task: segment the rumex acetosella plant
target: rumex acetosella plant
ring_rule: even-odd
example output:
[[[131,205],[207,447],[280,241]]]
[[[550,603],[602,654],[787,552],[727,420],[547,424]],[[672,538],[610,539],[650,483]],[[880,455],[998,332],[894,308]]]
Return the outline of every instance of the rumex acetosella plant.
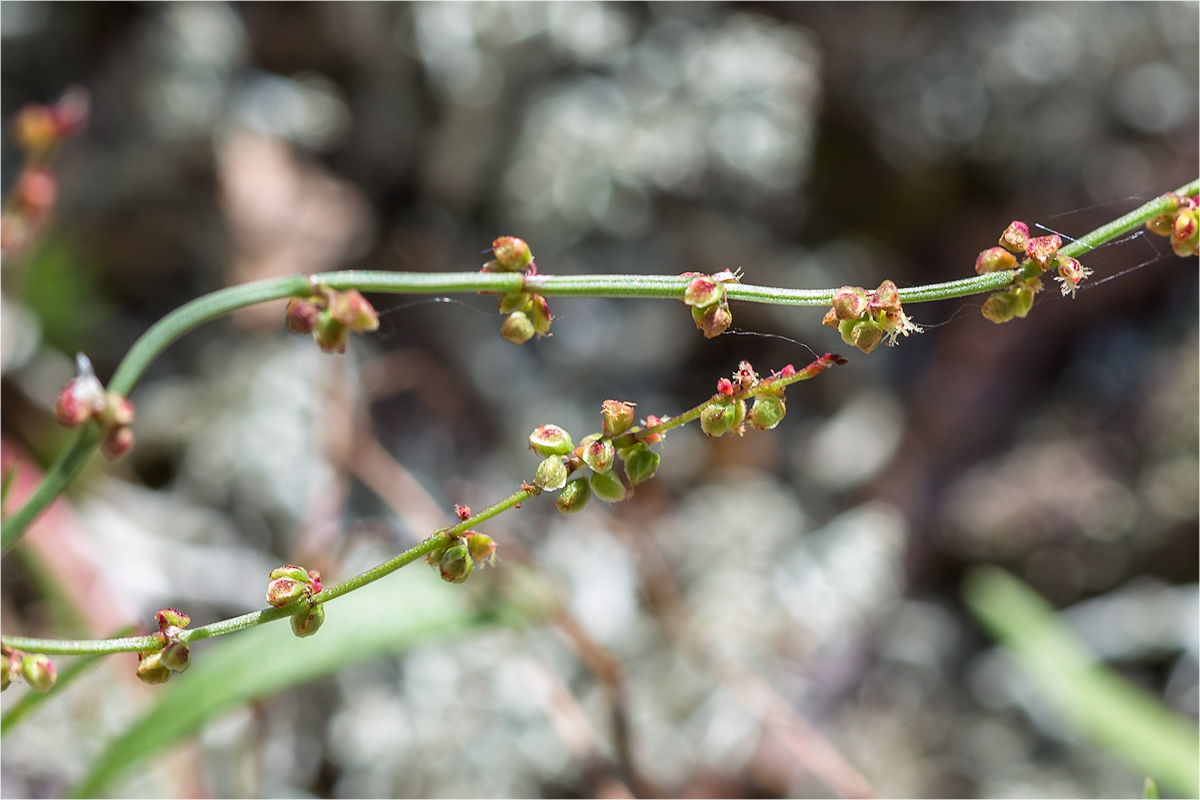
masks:
[[[98,448],[109,459],[121,458],[135,446],[136,415],[129,394],[149,364],[171,343],[199,325],[242,308],[273,300],[288,300],[284,322],[292,333],[309,336],[325,354],[345,354],[352,334],[365,335],[379,328],[379,314],[362,292],[438,294],[483,292],[497,297],[500,336],[517,346],[551,334],[550,298],[568,296],[681,300],[689,309],[693,325],[709,340],[731,329],[734,303],[747,302],[825,308],[824,324],[836,331],[843,343],[866,354],[923,330],[910,314],[913,304],[983,294],[982,316],[997,324],[1030,315],[1047,276],[1059,284],[1061,295],[1074,298],[1093,270],[1084,264],[1092,250],[1143,227],[1168,239],[1180,257],[1195,257],[1198,247],[1197,197],[1200,181],[1194,181],[1066,244],[1058,233],[1032,238],[1027,224],[1013,220],[975,260],[975,275],[946,283],[904,288],[887,279],[875,287],[804,289],[754,285],[741,270],[673,275],[559,275],[539,271],[530,244],[515,236],[501,236],[492,242],[492,257],[477,271],[438,274],[356,271],[291,276],[232,287],[194,300],[161,319],[137,340],[105,387],[96,376],[86,354],[76,356],[77,375],[60,390],[53,412],[57,422],[78,432],[33,491],[14,509],[4,497],[1,541],[7,553],[35,519],[72,482]],[[608,399],[601,405],[596,430],[571,432],[547,419],[529,434],[530,474],[510,495],[480,511],[456,505],[457,524],[432,532],[422,543],[360,574],[326,587],[318,571],[294,564],[281,565],[264,578],[266,609],[194,627],[188,613],[169,608],[158,611],[151,633],[100,640],[56,640],[3,636],[3,688],[19,681],[42,693],[54,687],[57,670],[49,655],[137,653],[136,676],[147,684],[162,684],[189,667],[191,642],[287,618],[297,638],[318,635],[329,602],[422,559],[444,582],[464,584],[476,569],[497,563],[497,542],[477,528],[492,518],[548,492],[561,514],[579,514],[595,499],[605,504],[626,501],[655,476],[664,452],[659,446],[671,430],[695,421],[708,437],[762,435],[785,421],[787,388],[849,361],[843,356],[828,352],[803,367],[786,364],[762,373],[746,360],[727,376],[714,376],[714,392],[689,410],[646,414],[633,399]],[[54,108],[31,107],[19,113],[17,142],[25,151],[28,165],[3,216],[5,256],[18,254],[52,210],[54,193],[50,159],[60,139],[77,131],[87,119],[87,96],[73,89]]]

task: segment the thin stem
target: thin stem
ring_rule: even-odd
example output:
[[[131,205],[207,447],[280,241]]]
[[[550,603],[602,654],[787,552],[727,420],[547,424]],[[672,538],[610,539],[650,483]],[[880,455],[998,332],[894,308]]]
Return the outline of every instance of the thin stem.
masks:
[[[279,278],[224,289],[193,301],[168,314],[141,337],[120,364],[108,388],[127,396],[147,367],[169,344],[203,323],[248,306],[267,301],[308,295],[314,285],[390,293],[441,294],[461,292],[501,293],[524,290],[551,296],[682,299],[691,278],[677,275],[527,275],[520,273],[406,273],[375,271],[344,271]],[[99,434],[93,423],[83,430],[52,466],[22,506],[0,524],[0,550],[7,552],[44,508],[63,491],[82,470],[99,442]],[[1016,280],[1040,275],[1036,266],[1026,261],[1019,269],[899,290],[902,303],[917,303],[960,297],[1001,289]],[[1151,219],[1176,208],[1170,198],[1158,198],[1062,247],[1063,255],[1075,256],[1130,232]],[[795,289],[732,283],[724,285],[729,299],[792,306],[824,306],[830,303],[834,289]],[[1200,190],[1200,179],[1177,189],[1176,195],[1196,195]]]

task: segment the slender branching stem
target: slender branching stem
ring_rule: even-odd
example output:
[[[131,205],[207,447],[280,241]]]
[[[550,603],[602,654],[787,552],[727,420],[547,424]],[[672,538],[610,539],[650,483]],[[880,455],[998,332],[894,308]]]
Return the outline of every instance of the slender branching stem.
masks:
[[[197,326],[245,307],[272,300],[307,296],[317,284],[339,289],[418,294],[444,294],[460,292],[502,293],[523,290],[551,296],[682,299],[690,279],[683,276],[645,275],[592,275],[568,276],[513,273],[408,273],[373,271],[344,271],[272,279],[220,290],[182,306],[155,324],[138,340],[120,364],[108,387],[115,392],[128,395],[148,365],[170,344]],[[63,452],[19,508],[0,523],[0,550],[7,552],[44,508],[60,495],[85,466],[101,438],[94,422],[89,424]],[[1016,269],[937,284],[899,289],[903,303],[917,303],[961,297],[998,290],[1017,279],[1033,277],[1040,271],[1028,261]],[[1077,256],[1134,230],[1150,219],[1175,209],[1171,198],[1158,198],[1062,247],[1063,255]],[[834,289],[794,289],[728,282],[724,287],[730,300],[797,306],[824,306],[830,303]],[[1200,189],[1200,179],[1175,190],[1177,195],[1196,195]]]

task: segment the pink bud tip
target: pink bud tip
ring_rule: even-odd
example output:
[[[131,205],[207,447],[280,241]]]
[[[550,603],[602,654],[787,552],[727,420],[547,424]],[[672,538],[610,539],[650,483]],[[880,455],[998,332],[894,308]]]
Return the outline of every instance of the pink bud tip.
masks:
[[[727,396],[732,396],[735,392],[734,384],[729,378],[720,378],[717,383],[717,392],[722,395]]]
[[[1056,234],[1030,239],[1027,246],[1027,255],[1040,269],[1045,270],[1051,265],[1054,257],[1062,246],[1062,238]]]
[[[468,506],[456,504],[455,507],[455,513],[458,519],[465,522],[471,515],[471,510]]]

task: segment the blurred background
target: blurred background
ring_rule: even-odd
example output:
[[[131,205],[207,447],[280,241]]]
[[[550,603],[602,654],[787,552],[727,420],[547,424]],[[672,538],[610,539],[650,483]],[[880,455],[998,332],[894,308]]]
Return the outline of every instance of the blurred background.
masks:
[[[518,348],[501,339],[494,298],[373,296],[382,327],[337,358],[284,331],[282,303],[261,306],[194,330],[154,363],[135,391],[137,448],[119,463],[97,460],[2,565],[5,634],[100,637],[172,605],[202,624],[262,607],[267,571],[284,562],[321,569],[327,585],[384,560],[452,521],[455,502],[481,509],[513,491],[537,466],[525,437],[547,421],[587,435],[608,397],[637,403],[640,417],[690,408],[746,358],[763,374],[833,349],[851,362],[789,390],[789,415],[776,431],[710,441],[694,425],[668,434],[658,476],[627,502],[564,518],[545,497],[487,523],[501,560],[453,587],[419,564],[329,606],[321,634],[298,643],[280,624],[194,646],[192,669],[160,688],[137,683],[132,656],[110,656],[4,736],[3,795],[57,797],[82,785],[120,796],[804,796],[1115,797],[1139,794],[1145,773],[1093,742],[986,633],[963,602],[963,579],[979,564],[1000,565],[1049,602],[1103,662],[1194,725],[1198,711],[1197,266],[1143,231],[1082,259],[1096,273],[1073,302],[1047,287],[1028,319],[996,327],[979,316],[982,297],[908,308],[927,332],[866,356],[845,346],[815,310],[733,304],[734,331],[707,342],[679,303],[550,298],[554,335]],[[7,131],[17,109],[81,85],[92,95],[89,126],[54,158],[58,202],[36,238],[3,265],[3,462],[21,461],[18,495],[69,440],[49,412],[82,350],[105,382],[136,338],[170,310],[210,290],[277,275],[354,268],[431,272],[479,269],[496,235],[525,237],[542,273],[673,273],[741,268],[747,282],[795,287],[915,285],[964,277],[1012,219],[1075,237],[1198,175],[1197,4],[254,3],[56,4],[5,0],[2,13],[3,190],[10,195],[23,162]],[[6,710],[29,690],[5,691]]]

